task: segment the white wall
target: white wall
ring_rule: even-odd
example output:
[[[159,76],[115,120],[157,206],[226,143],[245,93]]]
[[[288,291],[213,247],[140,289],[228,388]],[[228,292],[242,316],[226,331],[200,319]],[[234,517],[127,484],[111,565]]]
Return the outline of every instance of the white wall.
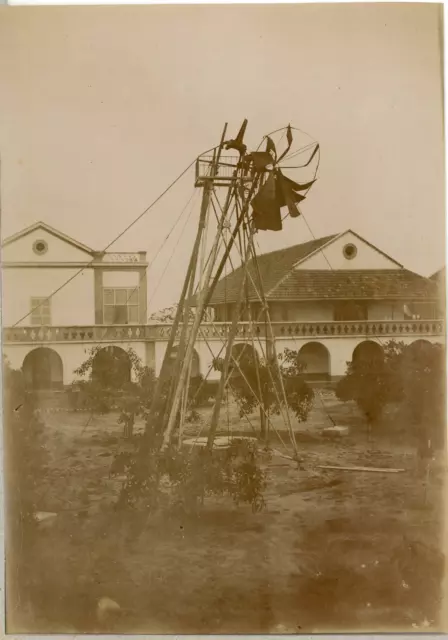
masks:
[[[90,348],[99,343],[56,343],[38,342],[34,344],[8,344],[3,346],[3,351],[14,369],[20,369],[27,354],[38,347],[47,347],[52,349],[60,355],[63,363],[63,379],[64,385],[69,385],[75,378],[73,371],[87,358]],[[286,348],[299,351],[302,346],[309,342],[319,342],[327,348],[330,354],[330,372],[332,376],[343,376],[346,371],[346,363],[351,360],[355,347],[366,340],[380,341],[374,338],[353,337],[339,338],[293,338],[287,337],[276,339],[276,350],[279,354]],[[155,374],[159,375],[161,365],[167,344],[166,340],[154,343],[154,352],[143,342],[124,342],[100,343],[105,347],[111,345],[119,346],[125,350],[131,347],[141,359],[143,363],[153,367],[155,362]],[[198,341],[195,346],[199,356],[201,373],[205,376],[212,361],[212,354],[204,341]],[[420,339],[424,339],[432,343],[443,343],[443,337],[439,336],[413,335],[415,336],[399,336],[400,341],[408,344]],[[223,343],[219,340],[210,340],[209,344],[214,355],[217,356]],[[216,381],[220,376],[219,372],[212,371],[207,379]],[[255,346],[259,354],[263,353],[257,340]],[[381,342],[387,342],[390,338],[384,337]],[[235,342],[245,342],[239,339]]]
[[[89,357],[90,349],[98,345],[98,343],[64,343],[41,342],[31,345],[16,344],[10,345],[4,345],[3,350],[13,369],[21,369],[24,360],[27,354],[35,349],[42,347],[50,348],[59,354],[62,360],[63,366],[63,384],[68,385],[72,383],[76,377],[73,371],[78,367]],[[142,342],[131,342],[109,343],[103,342],[100,346],[105,347],[113,345],[118,346],[125,351],[131,347],[142,360],[143,364],[146,364],[146,355],[145,344]]]
[[[103,288],[114,287],[135,287],[139,285],[139,273],[136,271],[125,271],[105,270],[103,273]]]
[[[348,232],[328,246],[317,252],[295,268],[305,270],[352,270],[375,269],[397,269],[401,268],[397,264],[363,241],[350,232]],[[357,249],[357,253],[355,257],[349,260],[344,257],[343,252],[343,247],[349,243],[354,244]]]
[[[88,253],[66,242],[43,229],[37,229],[9,244],[2,248],[2,258],[3,262],[33,262],[41,264],[51,262],[88,262],[92,260],[92,256]],[[48,244],[48,249],[46,253],[42,255],[37,255],[33,250],[33,243],[38,240],[43,240]]]
[[[80,268],[60,268],[4,268],[2,275],[2,300],[3,322],[4,326],[11,326],[31,310],[31,297],[47,297],[71,277],[78,272]],[[93,269],[87,268],[78,275],[50,299],[52,326],[63,325],[67,326],[82,325],[93,325],[95,320],[94,305],[94,276]],[[31,317],[29,316],[19,324],[25,326],[31,325]]]

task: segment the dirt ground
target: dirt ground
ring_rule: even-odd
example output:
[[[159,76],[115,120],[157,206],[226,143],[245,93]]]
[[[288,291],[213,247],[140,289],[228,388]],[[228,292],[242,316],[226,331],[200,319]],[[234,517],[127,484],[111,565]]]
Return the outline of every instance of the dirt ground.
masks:
[[[114,415],[91,418],[85,413],[43,411],[50,455],[49,471],[41,493],[41,511],[57,513],[57,517],[41,527],[34,562],[29,571],[29,585],[35,592],[34,610],[9,615],[9,632],[62,633],[111,631],[115,633],[274,633],[366,631],[442,631],[440,618],[441,578],[444,572],[442,545],[442,493],[446,467],[444,461],[435,461],[427,482],[415,473],[415,448],[402,437],[382,434],[369,444],[359,416],[352,405],[339,403],[328,393],[316,403],[308,422],[299,428],[299,447],[304,459],[303,469],[278,454],[288,450],[285,427],[281,433],[285,447],[271,431],[272,458],[268,464],[269,478],[265,510],[255,515],[248,506],[236,507],[227,499],[207,499],[199,518],[149,518],[140,513],[125,516],[110,509],[119,491],[119,483],[108,476],[113,455],[125,446]],[[120,615],[107,628],[98,621],[96,610],[98,599],[107,596],[121,605]],[[222,408],[222,433],[253,430],[251,426],[240,419],[235,407]],[[318,469],[319,465],[356,465],[405,469],[399,473],[374,473]],[[337,424],[350,426],[350,435],[337,441],[327,441],[319,432],[330,423],[328,412]],[[190,426],[188,434],[198,433],[198,426]],[[254,429],[258,426],[256,415],[250,417]],[[281,430],[282,418],[276,418],[276,427]],[[202,412],[205,423],[210,407]]]

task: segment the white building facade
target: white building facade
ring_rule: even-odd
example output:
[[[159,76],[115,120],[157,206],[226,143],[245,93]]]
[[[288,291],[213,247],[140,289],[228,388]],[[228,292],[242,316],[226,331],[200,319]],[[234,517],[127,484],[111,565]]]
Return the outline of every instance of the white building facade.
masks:
[[[287,348],[298,351],[310,380],[331,381],[344,375],[347,363],[358,353],[381,348],[390,338],[409,344],[420,340],[445,343],[445,323],[441,311],[439,291],[435,282],[411,272],[352,231],[346,232],[259,256],[257,268],[262,280],[271,319],[270,330],[261,316],[261,305],[256,286],[249,286],[247,299],[250,309],[239,324],[236,343],[249,343],[263,357],[275,343],[277,354]],[[31,388],[61,389],[70,385],[75,378],[74,370],[85,360],[91,348],[134,350],[144,363],[159,374],[171,329],[170,325],[147,321],[147,264],[145,252],[129,253],[97,252],[43,223],[38,223],[4,240],[2,250],[3,350],[13,368],[22,369]],[[213,381],[218,375],[211,364],[222,350],[240,284],[240,274],[238,269],[219,282],[210,304],[215,321],[204,323],[197,343],[194,375],[201,374]]]

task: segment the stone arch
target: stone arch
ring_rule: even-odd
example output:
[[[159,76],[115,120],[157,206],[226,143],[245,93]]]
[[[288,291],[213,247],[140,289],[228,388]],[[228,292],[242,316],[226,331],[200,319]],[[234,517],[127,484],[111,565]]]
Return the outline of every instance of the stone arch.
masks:
[[[196,378],[200,376],[200,360],[198,352],[193,348],[192,361],[191,374],[191,378]],[[169,356],[168,365],[170,373],[173,369],[175,364],[179,349],[179,345],[174,345],[171,350]]]
[[[106,388],[121,388],[131,381],[131,361],[128,353],[120,347],[116,346],[108,346],[98,350],[93,360],[92,367],[92,380],[99,383]]]
[[[300,348],[298,355],[298,362],[304,366],[304,375],[306,379],[325,380],[329,379],[331,370],[330,367],[330,354],[326,346],[319,342],[308,342]]]
[[[425,357],[432,345],[430,341],[423,339],[417,339],[409,344],[405,352],[405,358],[403,364],[404,368],[408,368],[411,370],[419,366],[419,363],[424,362],[426,358]]]
[[[415,352],[422,351],[426,349],[432,345],[433,344],[429,341],[424,339],[418,339],[414,341],[413,341],[409,344],[409,348],[410,350]]]
[[[45,347],[39,347],[31,351],[25,356],[22,367],[23,374],[26,387],[33,390],[45,390],[63,388],[63,365],[61,357],[55,350]]]
[[[377,342],[370,340],[365,340],[357,345],[354,350],[352,356],[352,362],[363,361],[367,363],[376,363],[382,361],[384,357],[383,347]]]

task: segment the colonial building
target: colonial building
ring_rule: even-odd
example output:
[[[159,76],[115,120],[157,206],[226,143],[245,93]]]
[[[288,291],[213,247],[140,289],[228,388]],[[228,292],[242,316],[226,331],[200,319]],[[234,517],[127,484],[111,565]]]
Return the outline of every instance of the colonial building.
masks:
[[[131,337],[127,328],[132,326],[132,331],[146,323],[147,313],[146,252],[131,253],[97,252],[42,222],[39,222],[4,240],[2,247],[2,303],[4,351],[14,369],[23,367],[26,380],[31,386],[58,387],[70,384],[73,379],[73,370],[85,360],[88,346],[123,344]],[[144,343],[136,344],[140,355],[145,357]]]
[[[408,343],[423,339],[431,342],[444,340],[444,316],[440,303],[440,291],[435,282],[414,273],[351,230],[259,256],[255,264],[250,264],[246,298],[250,305],[250,315],[253,320],[263,316],[258,284],[262,281],[278,352],[285,347],[298,351],[310,379],[327,380],[344,376],[347,362],[355,356],[379,351],[387,340],[394,339]],[[229,321],[241,284],[241,269],[237,269],[219,283],[211,302],[215,312],[215,320]],[[259,335],[267,334],[260,321]]]
[[[407,270],[395,260],[353,232],[346,232],[258,256],[257,264],[250,264],[247,296],[248,306],[238,328],[237,343],[250,343],[262,356],[271,345],[274,334],[277,353],[286,348],[297,350],[310,379],[329,380],[344,375],[347,362],[358,354],[380,350],[386,340],[395,339],[408,343],[420,340],[444,342],[444,315],[437,283]],[[43,223],[38,223],[3,241],[3,349],[13,367],[23,369],[28,384],[33,387],[62,388],[74,380],[74,369],[83,362],[91,347],[125,352],[130,346],[146,365],[159,372],[171,330],[169,323],[147,322],[146,252],[128,253],[97,252]],[[194,375],[200,373],[214,379],[217,375],[211,364],[223,347],[240,284],[241,271],[237,269],[219,282],[211,301],[214,320],[203,324],[196,348]],[[272,334],[263,319],[257,282],[260,277],[269,308]]]

